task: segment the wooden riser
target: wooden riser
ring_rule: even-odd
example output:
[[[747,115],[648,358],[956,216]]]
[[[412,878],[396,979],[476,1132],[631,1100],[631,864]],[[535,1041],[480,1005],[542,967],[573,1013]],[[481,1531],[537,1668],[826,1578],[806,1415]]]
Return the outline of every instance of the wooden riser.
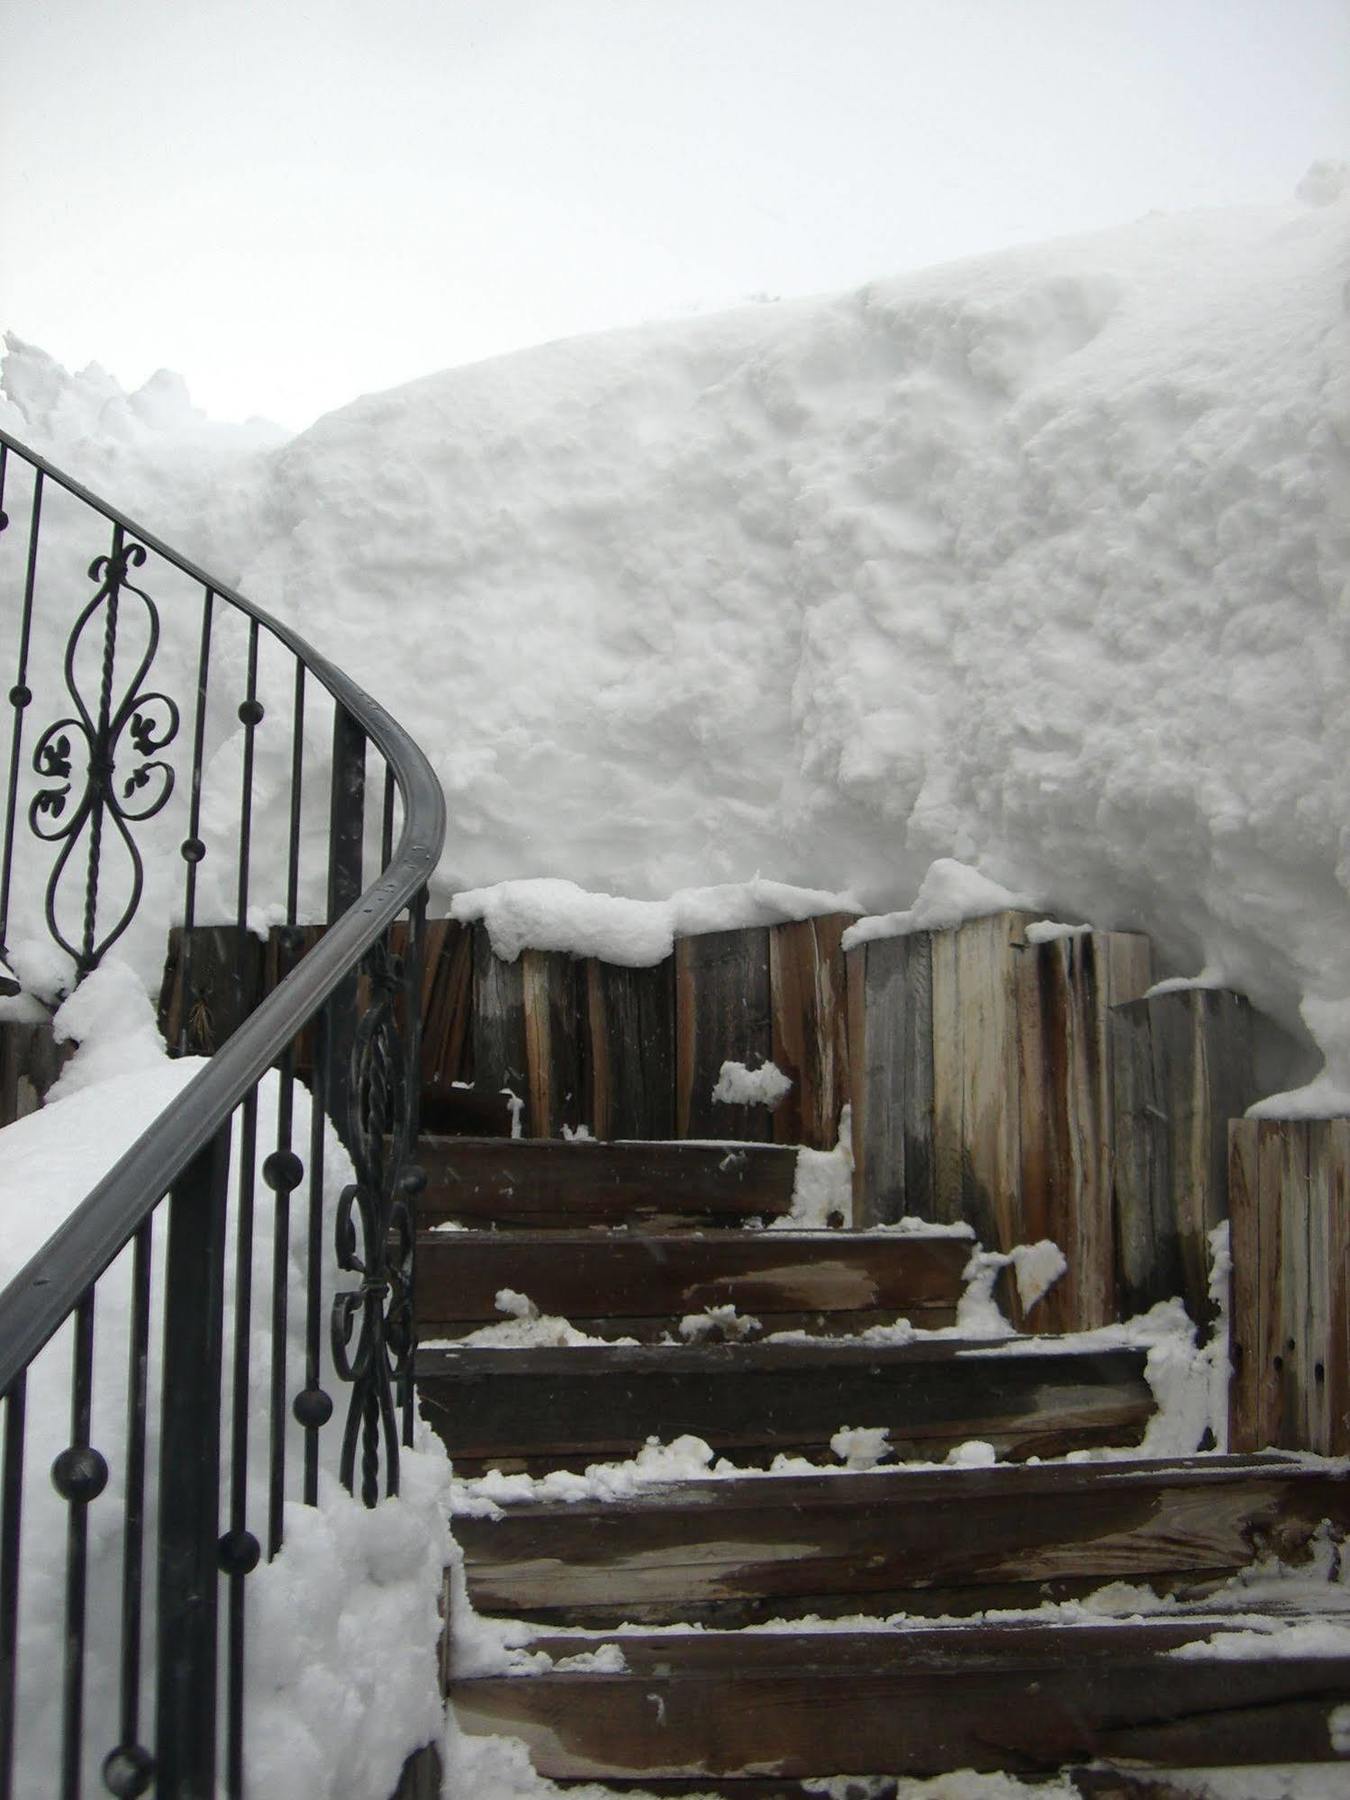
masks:
[[[668,1440],[689,1432],[736,1460],[757,1465],[784,1451],[834,1463],[828,1440],[843,1426],[885,1427],[900,1458],[939,1460],[957,1444],[976,1437],[991,1442],[1004,1458],[1062,1455],[1074,1449],[1139,1443],[1153,1406],[1140,1351],[991,1350],[946,1340],[889,1348],[851,1344],[604,1347],[537,1350],[435,1349],[418,1352],[417,1373],[423,1414],[444,1441],[462,1474],[483,1466],[540,1470],[632,1456],[654,1431]]]
[[[419,1201],[419,1221],[426,1226],[449,1220],[469,1226],[553,1230],[617,1226],[657,1232],[741,1225],[753,1217],[766,1222],[785,1215],[791,1206],[797,1152],[789,1147],[743,1144],[562,1142],[557,1140],[422,1137],[418,1155],[429,1181]]]
[[[1144,1762],[1165,1768],[1333,1761],[1327,1714],[1350,1694],[1350,1658],[1178,1659],[1165,1652],[1223,1626],[1214,1620],[1110,1626],[956,1627],[889,1633],[705,1634],[622,1638],[627,1674],[557,1671],[533,1677],[473,1678],[452,1682],[451,1695],[461,1728],[472,1733],[505,1733],[525,1739],[539,1773],[552,1777],[787,1777],[885,1773],[928,1777],[956,1769],[1033,1774],[1096,1758]],[[561,1658],[593,1644],[559,1637],[534,1644]]]
[[[494,1296],[505,1287],[525,1294],[546,1314],[562,1316],[591,1332],[614,1320],[648,1335],[675,1330],[682,1317],[729,1304],[759,1319],[764,1332],[794,1328],[811,1315],[832,1315],[844,1331],[855,1317],[907,1317],[916,1327],[939,1328],[953,1324],[971,1247],[968,1241],[941,1237],[864,1237],[837,1231],[798,1233],[766,1231],[708,1236],[566,1232],[507,1234],[458,1232],[421,1234],[418,1245],[417,1310],[421,1337],[450,1336],[500,1318]]]
[[[1324,1518],[1343,1535],[1350,1530],[1350,1471],[1328,1472],[1275,1459],[1218,1458],[1111,1465],[1072,1465],[691,1481],[621,1501],[526,1506],[495,1519],[458,1517],[453,1530],[465,1553],[470,1597],[479,1612],[593,1626],[695,1622],[731,1627],[777,1617],[898,1612],[965,1614],[995,1607],[1030,1607],[1119,1580],[1202,1592],[1264,1554],[1296,1559]]]

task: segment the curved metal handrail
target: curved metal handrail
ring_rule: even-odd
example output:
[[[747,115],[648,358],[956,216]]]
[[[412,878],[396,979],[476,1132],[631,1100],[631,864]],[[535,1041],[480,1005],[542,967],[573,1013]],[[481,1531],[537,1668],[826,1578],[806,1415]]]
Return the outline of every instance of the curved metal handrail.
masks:
[[[283,1544],[289,1434],[301,1429],[303,1500],[319,1502],[320,1433],[336,1409],[322,1385],[326,1210],[324,1113],[344,1134],[355,1172],[337,1200],[333,1253],[339,1273],[359,1280],[331,1297],[330,1366],[349,1396],[337,1474],[368,1507],[399,1490],[399,1442],[412,1443],[412,1193],[420,1028],[418,976],[428,887],[445,837],[445,800],[427,758],[387,711],[303,638],[0,429],[0,533],[6,474],[15,459],[33,472],[12,748],[0,854],[0,936],[7,927],[22,733],[43,494],[49,482],[112,528],[112,553],[89,566],[99,586],[67,638],[64,675],[76,712],[47,726],[32,753],[40,787],[28,810],[35,841],[63,844],[47,885],[47,929],[85,975],[128,926],[143,892],[143,863],[125,827],[155,817],[174,792],[174,771],[158,754],[177,734],[177,701],[142,684],[159,640],[159,609],[127,573],[153,556],[202,591],[195,730],[187,808],[185,924],[194,925],[196,865],[208,851],[199,830],[210,644],[218,604],[247,620],[248,647],[239,836],[237,927],[247,936],[254,732],[265,716],[257,680],[260,632],[282,647],[295,667],[286,920],[297,922],[307,677],[328,693],[334,711],[327,856],[329,925],[316,942],[0,1293],[0,1794],[9,1794],[15,1763],[19,1601],[25,1525],[25,1425],[34,1359],[71,1322],[70,1442],[51,1465],[51,1486],[68,1512],[59,1791],[74,1794],[91,1755],[111,1793],[213,1794],[220,1750],[228,1794],[244,1793],[245,1579]],[[98,1282],[126,1251],[130,1299],[123,1497],[118,1721],[84,1718],[88,1509],[108,1484],[109,1465],[91,1434]],[[250,1366],[250,1324],[255,1176],[274,1194],[269,1350]],[[146,1589],[152,1281],[161,1282],[166,1370],[160,1393],[155,1587]],[[105,816],[131,852],[130,896],[101,940],[96,929]],[[302,1387],[290,1387],[291,1194],[305,1187]],[[255,1377],[266,1382],[266,1532],[250,1531],[250,1398]],[[385,783],[378,877],[363,886],[366,748],[384,759]],[[82,934],[63,935],[55,893],[87,823]],[[306,1162],[290,1146],[297,1060],[312,1028],[316,1051]],[[121,610],[134,595],[149,632],[125,696],[115,703]],[[154,1749],[143,1744],[143,1643],[152,1593],[156,1619]],[[75,674],[86,627],[97,619],[101,638],[98,701],[87,707]],[[278,1066],[276,1148],[259,1163],[259,1083]],[[228,1310],[223,1268],[233,1242],[237,1284]],[[82,796],[72,780],[81,746],[87,756]],[[115,772],[123,731],[136,756]],[[140,799],[152,769],[162,777],[160,793]],[[407,913],[407,942],[397,949],[396,920]],[[229,1610],[218,1632],[219,1591]]]
[[[125,1247],[133,1233],[316,1009],[328,998],[434,873],[444,839],[446,812],[443,792],[430,764],[416,743],[376,701],[296,632],[168,547],[157,537],[80,485],[24,444],[0,429],[0,442],[58,485],[231,606],[257,621],[297,656],[386,757],[403,799],[403,828],[389,866],[214,1056],[181,1096],[129,1150],[0,1295],[0,1393],[4,1392],[67,1318],[82,1295]]]

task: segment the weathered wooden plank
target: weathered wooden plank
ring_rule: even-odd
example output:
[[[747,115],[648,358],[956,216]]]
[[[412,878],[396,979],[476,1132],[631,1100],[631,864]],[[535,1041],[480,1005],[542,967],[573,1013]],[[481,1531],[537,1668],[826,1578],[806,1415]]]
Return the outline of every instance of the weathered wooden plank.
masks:
[[[984,1248],[1006,1251],[1025,1239],[1020,1216],[1020,1113],[1015,1022],[1013,943],[1021,938],[1021,915],[1005,913],[971,921],[954,933],[962,1052],[962,1096],[961,1217],[972,1226]]]
[[[1337,1177],[1336,1146],[1329,1119],[1308,1123],[1308,1206],[1306,1228],[1307,1301],[1301,1359],[1301,1415],[1303,1448],[1325,1455],[1331,1453],[1332,1427],[1327,1371],[1333,1339],[1331,1308],[1332,1209],[1336,1202]]]
[[[784,1451],[834,1461],[829,1439],[846,1423],[885,1427],[897,1456],[930,1460],[974,1437],[990,1442],[1007,1458],[1058,1455],[1075,1448],[1138,1443],[1153,1406],[1139,1351],[993,1351],[944,1339],[895,1347],[824,1341],[812,1345],[612,1346],[551,1350],[431,1349],[418,1352],[418,1382],[424,1414],[458,1463],[540,1469],[634,1455],[657,1420],[668,1435],[691,1432],[740,1461],[762,1461]]]
[[[1085,1325],[1083,1292],[1091,1287],[1091,1271],[1084,1261],[1094,1247],[1090,1221],[1082,1216],[1098,1197],[1092,1177],[1096,1165],[1090,1151],[1085,1165],[1085,1134],[1092,1130],[1089,1099],[1084,1090],[1089,1077],[1084,1009],[1073,978],[1074,966],[1067,941],[1027,947],[1018,977],[1019,1023],[1032,1040],[1034,1061],[1024,1058],[1022,1066],[1036,1083],[1020,1096],[1023,1138],[1024,1228],[1027,1239],[1049,1238],[1061,1247],[1069,1268],[1038,1308],[1037,1325],[1044,1331],[1072,1331]]]
[[[1328,1123],[1327,1189],[1328,1199],[1327,1241],[1328,1297],[1328,1337],[1325,1364],[1328,1453],[1337,1456],[1350,1455],[1350,1120],[1336,1118]]]
[[[1139,999],[1113,1008],[1111,1018],[1116,1252],[1119,1303],[1125,1316],[1139,1314],[1160,1300],[1183,1293],[1182,1261],[1175,1214],[1169,1115],[1165,1109],[1153,1022],[1160,1001]]]
[[[1350,1449],[1350,1325],[1347,1303],[1350,1227],[1347,1223],[1347,1191],[1350,1186],[1350,1119],[1314,1121],[1238,1121],[1231,1128],[1230,1198],[1232,1213],[1234,1379],[1230,1405],[1230,1442],[1238,1449],[1275,1445],[1339,1455]]]
[[[850,1031],[850,1066],[855,1166],[855,1222],[864,1227],[892,1223],[906,1215],[934,1219],[932,958],[931,935],[922,933],[872,940],[850,950],[847,961]]]
[[[1253,1068],[1251,1010],[1240,996],[1214,990],[1190,990],[1158,996],[1146,1002],[1153,1049],[1155,1088],[1153,1103],[1161,1116],[1160,1188],[1151,1201],[1158,1232],[1170,1245],[1164,1268],[1135,1297],[1141,1307],[1178,1292],[1202,1329],[1212,1323],[1213,1309],[1208,1297],[1208,1233],[1227,1216],[1227,1121],[1242,1114],[1257,1096]],[[1164,1271],[1181,1284],[1164,1291]]]
[[[479,922],[472,927],[474,1000],[471,1033],[475,1087],[486,1089],[508,1089],[524,1102],[528,1091],[528,1065],[525,1028],[523,978],[520,958],[508,963],[494,955],[486,927]]]
[[[935,1218],[933,991],[932,935],[923,932],[905,939],[903,1009],[900,1027],[900,1049],[906,1072],[901,1100],[904,1160],[904,1212],[923,1219]]]
[[[675,948],[676,1124],[677,1136],[767,1142],[773,1138],[772,1116],[768,1107],[717,1103],[711,1098],[724,1060],[733,1060],[753,1069],[773,1057],[768,930],[752,929],[701,934],[678,940]]]
[[[420,992],[422,1093],[423,1117],[428,1126],[434,1123],[435,1110],[458,1084],[473,1082],[473,932],[470,926],[448,919],[427,921]],[[407,934],[400,924],[393,937],[394,947],[401,951]]]
[[[56,1044],[50,1019],[32,1023],[0,1022],[0,1127],[30,1114],[38,1108],[60,1072],[68,1047]]]
[[[1256,1342],[1258,1361],[1258,1427],[1261,1447],[1285,1445],[1283,1376],[1284,1362],[1283,1300],[1281,1274],[1287,1213],[1283,1200],[1285,1182],[1287,1141],[1283,1127],[1277,1122],[1260,1121],[1257,1128],[1257,1164],[1258,1267],[1260,1272]]]
[[[898,1633],[705,1633],[623,1638],[624,1675],[557,1668],[532,1678],[477,1677],[453,1681],[452,1696],[461,1730],[521,1736],[538,1771],[550,1777],[666,1776],[753,1777],[764,1773],[767,1745],[778,1777],[890,1774],[931,1777],[956,1768],[1022,1774],[1057,1770],[1067,1762],[1116,1758],[1174,1768],[1332,1760],[1329,1713],[1344,1700],[1350,1658],[1176,1659],[1165,1652],[1226,1626],[1215,1619],[1126,1625],[1019,1628],[983,1625]],[[543,1637],[535,1645],[561,1660],[575,1653],[576,1639]]]
[[[1275,1365],[1278,1372],[1278,1431],[1274,1441],[1283,1448],[1304,1447],[1307,1424],[1306,1385],[1312,1374],[1306,1367],[1309,1284],[1308,1258],[1309,1192],[1309,1135],[1306,1123],[1291,1120],[1281,1131],[1282,1158],[1277,1192],[1280,1217],[1279,1260],[1277,1264],[1278,1340]]]
[[[769,930],[772,1048],[773,1061],[793,1082],[793,1088],[772,1116],[774,1141],[832,1150],[838,1138],[840,1115],[850,1096],[846,1002],[846,978],[841,938],[853,917],[839,914],[778,925]]]
[[[494,1518],[456,1519],[472,1601],[480,1611],[591,1625],[696,1623],[729,1625],[770,1617],[912,1611],[967,1614],[994,1605],[1031,1607],[1116,1580],[1202,1594],[1268,1552],[1293,1560],[1306,1552],[1323,1519],[1350,1530],[1350,1479],[1343,1473],[1235,1458],[1113,1464],[1110,1471],[1071,1465],[693,1481],[615,1501],[522,1506]]]
[[[1258,1127],[1254,1120],[1236,1119],[1229,1124],[1230,1171],[1229,1176],[1231,1283],[1230,1316],[1230,1358],[1233,1372],[1229,1392],[1229,1446],[1236,1452],[1253,1452],[1263,1447],[1260,1389],[1261,1345],[1260,1301],[1261,1285],[1259,1208]]]
[[[531,1233],[528,1240],[501,1233],[422,1234],[418,1249],[417,1312],[424,1336],[500,1318],[494,1296],[505,1287],[527,1295],[544,1312],[586,1326],[609,1315],[673,1327],[683,1317],[730,1304],[759,1320],[763,1331],[783,1330],[782,1315],[839,1314],[843,1324],[857,1314],[903,1316],[926,1328],[953,1324],[969,1246],[958,1239],[913,1236],[872,1238],[837,1231],[806,1233],[780,1231],[713,1235],[601,1234],[575,1231]]]
[[[1099,972],[1099,952],[1095,933],[1061,941],[1057,947],[1064,962],[1064,989],[1069,1010],[1067,1073],[1069,1084],[1069,1154],[1074,1180],[1069,1218],[1058,1241],[1069,1259],[1070,1270],[1062,1304],[1072,1307],[1070,1329],[1090,1329],[1110,1322],[1115,1316],[1114,1242],[1109,1121],[1108,1056],[1106,1045],[1107,996]]]
[[[930,933],[931,1011],[933,1087],[933,1217],[940,1222],[957,1222],[963,1219],[963,1094],[965,1053],[956,932]]]
[[[166,1042],[175,1053],[208,1055],[216,1051],[254,1009],[268,990],[264,983],[264,942],[253,933],[234,926],[196,926],[189,931],[177,925],[171,931],[159,1002],[159,1025]]]
[[[526,949],[520,957],[527,1080],[526,1133],[535,1138],[555,1137],[584,1125],[585,1082],[583,1066],[583,1019],[585,1008],[584,966],[567,954]]]
[[[419,1202],[419,1218],[425,1225],[451,1220],[470,1225],[559,1230],[585,1226],[625,1226],[635,1230],[699,1229],[781,1217],[790,1210],[796,1159],[792,1149],[777,1146],[579,1142],[423,1137],[418,1151],[429,1180]]]
[[[604,1139],[666,1139],[675,1135],[674,1005],[674,957],[650,968],[622,968],[591,959],[585,966],[587,1119],[594,1136]]]
[[[879,1198],[889,1165],[882,1149],[874,1155],[869,1135],[872,1102],[870,1092],[869,1035],[866,996],[868,944],[852,946],[845,954],[845,1004],[850,1076],[850,1120],[852,1164],[852,1215],[854,1224],[865,1228],[883,1222]],[[883,1099],[880,1109],[883,1117],[890,1112]]]

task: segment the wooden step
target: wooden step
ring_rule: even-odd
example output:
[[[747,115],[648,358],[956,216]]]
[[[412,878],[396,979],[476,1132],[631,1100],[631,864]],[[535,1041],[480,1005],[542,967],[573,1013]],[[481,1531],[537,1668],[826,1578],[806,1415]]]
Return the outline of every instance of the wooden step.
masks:
[[[423,1232],[418,1239],[417,1290],[418,1331],[422,1338],[453,1337],[502,1317],[494,1298],[502,1288],[525,1294],[545,1314],[562,1316],[593,1335],[649,1338],[678,1331],[680,1319],[728,1304],[758,1320],[763,1333],[779,1330],[855,1330],[904,1317],[921,1329],[952,1326],[971,1249],[969,1240],[944,1236],[894,1235],[871,1237],[840,1231],[775,1231],[681,1234],[572,1232]]]
[[[895,1613],[960,1614],[1078,1596],[1113,1580],[1150,1584],[1158,1591],[1202,1595],[1261,1555],[1297,1559],[1324,1518],[1341,1536],[1350,1531],[1350,1467],[1310,1467],[1282,1457],[1199,1457],[1104,1464],[1005,1465],[980,1469],[694,1480],[613,1501],[521,1505],[495,1518],[457,1516],[453,1530],[465,1553],[470,1597],[479,1612],[590,1626],[696,1622],[731,1627],[773,1618]]]
[[[658,1232],[742,1225],[749,1219],[773,1220],[790,1211],[797,1151],[786,1146],[690,1142],[617,1142],[425,1136],[419,1140],[419,1160],[429,1179],[419,1202],[419,1220],[424,1226],[449,1221],[473,1227],[528,1228],[547,1230],[618,1226]]]
[[[829,1440],[842,1426],[886,1427],[898,1457],[937,1460],[966,1439],[986,1439],[1006,1458],[1062,1455],[1074,1449],[1138,1444],[1153,1408],[1140,1349],[1047,1349],[1048,1340],[1012,1340],[1007,1349],[947,1339],[894,1347],[822,1340],[815,1345],[611,1346],[536,1349],[430,1348],[418,1352],[416,1368],[423,1414],[443,1439],[461,1474],[488,1467],[536,1471],[632,1456],[654,1432],[667,1440],[690,1432],[738,1462],[761,1465],[782,1451],[833,1463]]]
[[[490,1676],[453,1680],[451,1694],[461,1730],[522,1737],[540,1774],[554,1778],[803,1777],[879,1773],[932,1776],[959,1768],[1030,1775],[1097,1758],[1174,1768],[1336,1761],[1328,1716],[1350,1694],[1350,1656],[1277,1656],[1240,1660],[1168,1653],[1236,1624],[1221,1617],[1107,1624],[963,1625],[903,1630],[620,1635],[627,1673],[560,1668],[532,1676]],[[536,1640],[531,1647],[562,1659],[607,1641],[563,1636]]]

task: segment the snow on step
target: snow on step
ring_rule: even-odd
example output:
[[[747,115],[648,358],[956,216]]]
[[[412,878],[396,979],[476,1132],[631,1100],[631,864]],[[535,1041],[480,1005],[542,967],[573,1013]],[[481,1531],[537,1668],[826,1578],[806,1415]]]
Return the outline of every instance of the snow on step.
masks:
[[[864,1236],[840,1231],[685,1234],[607,1234],[590,1231],[509,1233],[423,1232],[418,1244],[417,1301],[420,1338],[453,1336],[502,1317],[496,1296],[505,1288],[527,1296],[545,1315],[560,1316],[592,1334],[641,1336],[707,1330],[754,1333],[807,1327],[849,1329],[906,1318],[919,1329],[953,1325],[971,1244],[952,1236]]]
[[[480,1466],[539,1470],[634,1454],[654,1431],[667,1438],[690,1433],[740,1462],[765,1462],[781,1451],[830,1460],[830,1440],[843,1424],[884,1428],[898,1456],[935,1459],[974,1437],[989,1442],[1003,1457],[1055,1456],[1077,1449],[1138,1444],[1154,1407],[1140,1349],[1060,1348],[1043,1339],[999,1345],[946,1339],[893,1346],[821,1340],[813,1344],[733,1344],[709,1346],[593,1346],[537,1349],[423,1348],[416,1359],[423,1414],[443,1439],[462,1474]]]
[[[1339,1756],[1331,1716],[1350,1691],[1350,1660],[1342,1633],[1327,1654],[1281,1654],[1273,1636],[1269,1656],[1224,1656],[1231,1620],[1201,1616],[1178,1620],[1097,1624],[962,1624],[898,1631],[681,1632],[617,1637],[624,1673],[594,1639],[540,1638],[530,1647],[562,1660],[585,1648],[600,1666],[549,1669],[532,1676],[476,1676],[451,1682],[459,1729],[469,1733],[507,1733],[524,1739],[539,1773],[555,1778],[784,1777],[888,1773],[926,1777],[959,1768],[1031,1774],[1101,1757],[1179,1768],[1224,1764],[1333,1762]]]
[[[698,1622],[724,1627],[805,1614],[968,1613],[994,1607],[1035,1607],[1045,1599],[1077,1596],[1110,1581],[1147,1582],[1160,1591],[1206,1592],[1262,1553],[1298,1560],[1325,1519],[1340,1536],[1350,1530],[1350,1467],[1282,1458],[1202,1457],[1187,1459],[791,1476],[766,1475],[682,1481],[618,1500],[510,1504],[495,1517],[457,1516],[453,1529],[465,1555],[470,1597],[479,1611],[593,1626]]]
[[[655,1231],[762,1222],[785,1216],[791,1208],[797,1156],[793,1147],[730,1143],[561,1141],[546,1139],[501,1140],[422,1136],[418,1155],[429,1181],[419,1201],[419,1219],[425,1226],[447,1221],[469,1225],[555,1230],[586,1226],[621,1226]]]

